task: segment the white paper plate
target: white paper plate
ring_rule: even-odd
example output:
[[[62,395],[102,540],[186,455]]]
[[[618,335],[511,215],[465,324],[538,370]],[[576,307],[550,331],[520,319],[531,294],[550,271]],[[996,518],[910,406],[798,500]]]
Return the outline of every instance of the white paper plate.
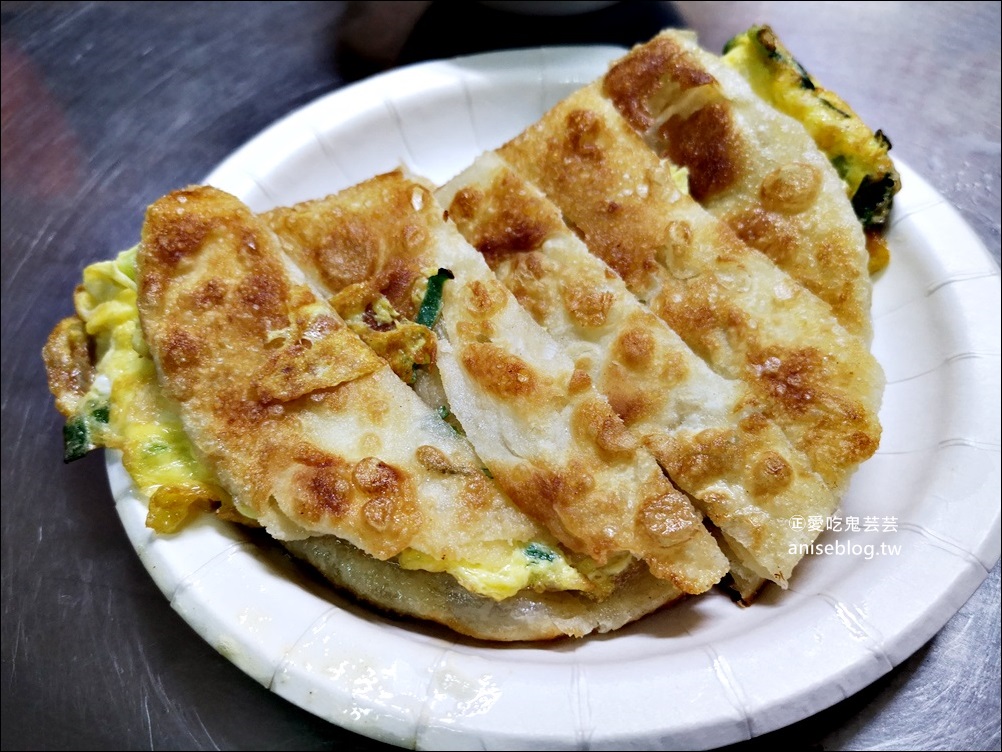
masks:
[[[1000,273],[977,237],[947,203],[912,171],[899,164],[903,180],[890,233],[892,264],[875,285],[875,349],[889,379],[881,413],[884,430],[881,449],[856,473],[842,511],[860,519],[861,532],[825,533],[819,540],[848,550],[801,562],[788,592],[771,591],[754,607],[740,610],[722,595],[704,595],[607,636],[536,647],[483,647],[439,631],[387,621],[308,583],[228,526],[206,518],[175,537],[158,537],[144,527],[145,511],[119,461],[110,455],[109,473],[121,518],[142,561],[178,612],[210,643],[248,674],[291,702],[346,728],[390,743],[419,748],[708,748],[745,739],[800,720],[854,693],[899,663],[934,635],[980,584],[1000,554]],[[335,92],[277,122],[222,163],[205,181],[234,193],[256,210],[324,195],[402,164],[440,184],[467,166],[477,155],[515,135],[571,90],[601,74],[618,48],[545,49],[488,54],[403,68]],[[896,529],[865,532],[867,516]]]

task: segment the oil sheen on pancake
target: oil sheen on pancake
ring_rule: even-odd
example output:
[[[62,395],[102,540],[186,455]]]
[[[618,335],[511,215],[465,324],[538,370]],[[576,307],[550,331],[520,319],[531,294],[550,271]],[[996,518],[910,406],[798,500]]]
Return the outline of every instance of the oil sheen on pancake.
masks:
[[[648,447],[675,483],[688,494],[722,532],[732,550],[748,568],[784,587],[803,549],[817,534],[788,524],[792,516],[830,515],[839,499],[811,468],[809,460],[791,445],[783,431],[757,409],[745,382],[727,379],[714,372],[668,326],[630,293],[621,279],[565,225],[556,207],[493,153],[487,153],[436,193],[463,234],[483,255],[495,273],[527,311],[553,335],[582,371],[586,372],[633,433]]]
[[[701,593],[720,580],[727,569],[726,560],[687,497],[673,486],[650,453],[631,434],[606,400],[546,331],[539,326],[492,273],[480,254],[462,238],[428,188],[396,172],[382,175],[324,199],[270,212],[266,217],[296,263],[338,302],[370,301],[370,307],[415,320],[439,270],[449,270],[441,292],[441,312],[434,326],[437,337],[436,366],[450,410],[501,487],[526,514],[543,523],[564,545],[605,565],[627,553],[646,562],[655,576],[669,580],[683,592]]]
[[[188,435],[246,515],[257,520],[294,552],[318,566],[330,579],[380,608],[439,621],[471,636],[507,640],[540,639],[614,629],[679,597],[672,583],[654,579],[633,559],[608,577],[605,591],[592,595],[593,583],[576,569],[563,584],[538,582],[507,599],[480,596],[461,573],[522,542],[551,555],[569,556],[544,528],[517,509],[486,474],[475,452],[368,348],[284,257],[277,237],[237,199],[213,188],[197,187],[174,192],[154,203],[148,211],[138,255],[138,299],[144,335],[166,395],[177,403]],[[463,565],[447,573],[405,569],[399,562],[412,554]]]
[[[883,384],[883,372],[861,338],[847,331],[832,315],[831,308],[763,254],[745,244],[734,232],[675,186],[667,163],[657,157],[602,93],[600,80],[577,91],[500,149],[498,154],[547,195],[587,246],[621,276],[629,289],[666,323],[721,376],[746,382],[758,409],[777,423],[835,493],[841,495],[853,470],[876,450],[881,432],[877,415]]]
[[[776,264],[830,305],[843,328],[869,342],[871,287],[865,237],[838,173],[801,123],[771,107],[756,94],[742,76],[716,56],[699,47],[693,33],[669,29],[631,51],[614,64],[603,80],[602,92],[657,153],[688,169],[692,196],[713,215],[725,221],[742,240],[769,256]]]
[[[411,547],[434,552],[480,546],[485,540],[529,540],[543,533],[486,480],[472,450],[414,395],[285,262],[274,234],[232,196],[207,187],[176,191],[154,203],[148,212],[138,258],[139,305],[145,338],[158,368],[163,390],[181,406],[187,433],[239,499],[242,508],[278,538],[301,538],[319,534],[336,534],[382,560]],[[446,473],[421,457],[434,454],[453,469]]]

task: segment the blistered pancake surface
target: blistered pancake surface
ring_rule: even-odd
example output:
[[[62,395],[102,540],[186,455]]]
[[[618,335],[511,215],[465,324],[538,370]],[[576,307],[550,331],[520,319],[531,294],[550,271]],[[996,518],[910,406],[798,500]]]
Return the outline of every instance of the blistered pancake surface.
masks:
[[[720,59],[699,47],[693,34],[670,29],[634,49],[614,64],[603,80],[603,92],[657,153],[688,169],[692,196],[715,216],[725,221],[743,241],[767,255],[780,267],[830,305],[840,325],[868,342],[871,336],[870,305],[872,292],[865,238],[838,173],[799,122],[775,110],[754,93],[746,81]]]
[[[799,545],[813,539],[814,533],[790,525],[790,517],[831,514],[839,499],[812,470],[807,456],[793,447],[779,427],[756,409],[746,383],[718,375],[659,318],[630,293],[620,277],[588,249],[564,223],[556,207],[494,154],[487,154],[437,192],[462,233],[487,259],[499,279],[511,290],[524,308],[557,339],[574,361],[608,399],[631,433],[648,448],[673,480],[730,540],[759,575],[784,585],[799,557]]]
[[[148,211],[138,258],[139,305],[145,337],[158,368],[164,392],[179,403],[186,428],[198,451],[208,458],[245,513],[259,520],[278,539],[334,534],[382,560],[411,548],[437,557],[475,557],[483,542],[546,538],[545,531],[516,509],[484,474],[471,449],[386,366],[288,264],[272,231],[233,197],[208,187],[179,190],[155,202]]]
[[[824,303],[764,255],[744,244],[730,228],[677,189],[668,170],[602,93],[600,81],[567,97],[535,124],[500,149],[499,154],[547,194],[588,247],[622,277],[630,289],[720,375],[744,381],[762,412],[777,423],[831,488],[839,492],[857,465],[875,452],[881,434],[877,414],[883,383],[883,372],[862,341],[841,326]]]
[[[316,235],[283,235],[294,258],[314,280],[333,280],[335,270],[313,267],[352,252],[352,248],[321,252],[316,248],[345,237],[340,228],[351,217],[372,216],[374,224],[393,222],[393,228],[383,227],[379,253],[350,265],[369,266],[370,279],[399,312],[412,305],[422,288],[415,280],[415,290],[385,287],[382,280],[397,279],[387,270],[448,270],[453,277],[443,285],[441,315],[435,328],[438,338],[436,368],[451,410],[499,485],[522,510],[545,525],[565,546],[603,562],[624,551],[646,561],[656,576],[669,580],[685,592],[702,592],[717,582],[726,570],[726,562],[690,501],[669,482],[649,452],[635,439],[585,374],[578,375],[572,361],[494,276],[483,259],[443,217],[443,210],[426,188],[394,172],[301,208],[269,214],[269,220],[281,233],[290,215],[309,211]],[[420,238],[420,242],[406,242],[405,236]]]

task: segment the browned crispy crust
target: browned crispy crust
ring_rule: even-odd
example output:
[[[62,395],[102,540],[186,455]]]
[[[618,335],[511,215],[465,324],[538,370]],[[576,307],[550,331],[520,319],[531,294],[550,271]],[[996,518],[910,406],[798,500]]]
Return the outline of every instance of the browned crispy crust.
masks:
[[[547,639],[562,634],[578,635],[626,623],[678,597],[678,589],[645,575],[631,580],[609,600],[598,602],[577,592],[539,594],[527,590],[505,605],[467,593],[451,576],[409,572],[386,560],[408,547],[438,558],[471,556],[483,542],[549,540],[545,531],[518,511],[483,473],[475,455],[339,318],[286,262],[275,234],[234,197],[209,187],[194,187],[171,193],[149,207],[137,259],[138,301],[142,325],[164,392],[178,403],[186,431],[240,507],[296,552],[321,564],[332,581],[383,608],[440,621],[466,634],[489,639]],[[499,616],[497,624],[481,618],[486,609]]]
[[[774,262],[830,305],[837,319],[850,332],[869,342],[871,285],[865,239],[837,174],[800,124],[772,109],[754,94],[743,79],[718,58],[699,47],[691,33],[668,30],[632,50],[612,66],[602,81],[602,92],[657,153],[688,169],[691,195],[717,217],[723,219],[743,241],[769,256]]]
[[[689,592],[704,591],[719,575],[689,580],[690,571],[708,572],[706,547],[680,545],[696,528],[710,539],[686,498],[659,472],[640,479],[647,492],[623,523],[623,497],[597,479],[602,466],[626,467],[637,456],[651,453],[721,528],[739,592],[749,600],[760,586],[762,569],[743,566],[771,545],[766,528],[747,546],[725,536],[735,500],[708,490],[716,481],[736,481],[774,513],[803,511],[784,494],[805,471],[804,454],[835,494],[879,442],[880,370],[855,336],[869,337],[869,288],[856,242],[826,218],[823,200],[829,193],[811,160],[775,161],[737,116],[743,105],[715,75],[714,62],[682,36],[667,33],[625,55],[602,81],[577,93],[499,152],[553,197],[574,229],[692,349],[722,375],[748,385],[733,424],[674,434],[635,432],[665,405],[665,392],[691,377],[691,361],[661,348],[643,314],[629,316],[608,344],[611,360],[592,374],[584,361],[560,375],[494,339],[510,321],[508,294],[496,279],[473,276],[450,287],[455,361],[481,395],[525,418],[546,414],[556,404],[569,415],[568,434],[575,451],[559,460],[506,466],[495,484],[484,479],[475,455],[452,444],[409,443],[402,456],[389,437],[423,410],[372,349],[398,351],[409,337],[376,337],[367,346],[316,291],[385,296],[404,317],[416,316],[420,285],[440,259],[445,216],[427,188],[396,173],[375,178],[336,197],[271,212],[263,223],[230,195],[203,186],[176,191],[149,207],[138,259],[140,317],[165,393],[181,406],[187,431],[244,510],[336,584],[381,609],[440,622],[466,635],[493,640],[549,639],[617,628]],[[556,309],[580,330],[599,330],[616,314],[617,297],[586,276],[563,285],[539,284],[549,269],[541,244],[566,228],[561,218],[508,188],[501,201],[461,192],[449,207],[455,218],[474,219],[463,230],[519,301],[541,323]],[[541,532],[540,521],[564,544],[601,561],[624,546],[650,564],[632,563],[609,598],[599,601],[581,593],[521,593],[500,603],[469,593],[447,574],[404,570],[389,559],[409,547],[461,556],[465,546],[489,538],[519,540]],[[69,417],[93,378],[88,339],[78,318],[59,323],[42,353],[59,410]],[[730,225],[717,224],[672,186],[670,175],[625,125],[641,133],[656,152],[689,169],[692,196]],[[776,449],[773,420],[788,434],[801,458]],[[773,262],[821,298],[835,315],[774,267]],[[424,341],[422,366],[435,359],[435,339]],[[782,584],[790,567],[765,567]],[[434,519],[445,498],[449,514]],[[823,226],[824,239],[804,231]]]
[[[841,490],[854,468],[874,452],[881,436],[877,413],[883,382],[883,373],[861,339],[847,332],[833,317],[828,306],[775,266],[766,256],[748,247],[729,229],[676,189],[666,169],[602,94],[599,82],[577,91],[498,152],[549,196],[590,249],[621,275],[629,287],[699,355],[724,377],[745,380],[764,415],[777,422],[832,489]]]
[[[307,444],[298,446],[300,409],[314,398],[336,410],[355,396],[359,382],[383,365],[306,286],[294,284],[275,249],[275,241],[241,204],[223,192],[198,187],[176,191],[154,203],[148,210],[137,260],[139,306],[144,335],[158,368],[162,389],[182,406],[189,434],[255,517],[266,516],[273,502],[277,472],[286,473],[292,454],[291,484],[303,491],[303,506],[296,514],[305,525],[358,513],[366,501],[351,482],[352,467],[335,454]]]
[[[56,407],[64,417],[70,418],[76,415],[79,402],[90,388],[95,374],[90,347],[90,340],[86,332],[84,323],[77,315],[62,319],[50,333],[42,350],[49,388],[55,399]]]
[[[354,333],[286,266],[273,233],[233,197],[207,187],[172,192],[149,208],[138,258],[139,305],[144,333],[156,363],[163,391],[180,404],[188,433],[246,510],[279,538],[336,533],[383,559],[420,540],[430,522],[426,509],[436,494],[449,494],[468,529],[485,529],[485,516],[509,505],[496,489],[480,481],[480,467],[470,449],[460,441],[416,432],[414,444],[395,449],[396,423],[431,414]],[[445,455],[455,472],[442,474],[420,462],[419,448]],[[530,536],[536,529],[525,521],[515,531]],[[347,436],[337,430],[355,427],[346,420],[362,423]]]
[[[812,470],[808,458],[793,447],[779,426],[754,409],[745,384],[716,375],[671,329],[628,291],[620,278],[589,250],[562,221],[557,208],[494,154],[486,154],[437,192],[464,236],[487,257],[497,277],[514,293],[519,301],[575,357],[580,373],[598,386],[623,421],[624,426],[652,452],[676,484],[740,547],[741,558],[762,575],[784,586],[799,558],[798,546],[813,539],[816,534],[790,526],[789,516],[831,515],[839,499]],[[622,442],[615,434],[606,441]]]
[[[402,184],[398,172],[379,175],[339,193],[336,201],[330,198],[304,202],[265,213],[262,218],[278,236],[289,253],[294,255],[300,268],[313,278],[318,287],[333,295],[353,285],[359,285],[385,296],[401,315],[409,319],[415,318],[420,301],[411,295],[414,285],[423,275],[432,241],[424,214],[414,208],[413,201],[424,196],[424,189],[416,185]]]
[[[366,269],[370,282],[400,310],[414,309],[414,291],[396,283],[404,278],[419,282],[418,271],[449,267],[455,275],[445,288],[439,335],[450,347],[440,351],[438,364],[453,412],[461,420],[477,450],[506,494],[528,515],[543,524],[566,546],[600,561],[625,550],[647,562],[656,576],[668,579],[684,592],[701,593],[719,581],[727,565],[691,503],[666,478],[648,451],[632,436],[605,398],[589,384],[573,384],[574,365],[541,329],[530,319],[451,224],[443,222],[443,210],[425,187],[396,172],[366,181],[330,197],[271,212],[265,217],[283,240],[291,257],[332,296],[340,292],[332,285],[361,282],[341,277],[335,265]],[[582,315],[600,315],[601,301],[577,301]],[[348,227],[369,226],[373,239],[357,244],[361,231],[347,232]],[[365,261],[348,260],[354,253],[366,254]]]

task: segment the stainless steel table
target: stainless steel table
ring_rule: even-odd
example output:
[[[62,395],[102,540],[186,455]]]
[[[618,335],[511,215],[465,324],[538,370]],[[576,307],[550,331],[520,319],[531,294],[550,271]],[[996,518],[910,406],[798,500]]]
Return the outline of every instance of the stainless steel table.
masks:
[[[624,2],[591,14],[560,19],[517,16],[471,3],[2,3],[2,699],[2,749],[344,749],[382,746],[319,720],[256,684],[192,632],[159,591],[127,541],[113,507],[100,453],[64,467],[61,457],[60,419],[46,389],[39,351],[52,324],[71,310],[70,295],[84,265],[134,243],[145,206],[171,189],[197,181],[227,154],[274,120],[318,96],[385,68],[424,59],[506,47],[593,42],[632,44],[668,25],[688,25],[711,49],[754,22],[769,22],[821,82],[845,95],[866,121],[891,135],[895,155],[917,170],[957,207],[995,257],[1000,255],[1000,5],[996,2],[910,3]],[[739,745],[746,749],[788,744],[815,749],[1000,749],[1000,571],[997,563],[979,589],[939,633],[909,659],[863,691],[800,723]]]

